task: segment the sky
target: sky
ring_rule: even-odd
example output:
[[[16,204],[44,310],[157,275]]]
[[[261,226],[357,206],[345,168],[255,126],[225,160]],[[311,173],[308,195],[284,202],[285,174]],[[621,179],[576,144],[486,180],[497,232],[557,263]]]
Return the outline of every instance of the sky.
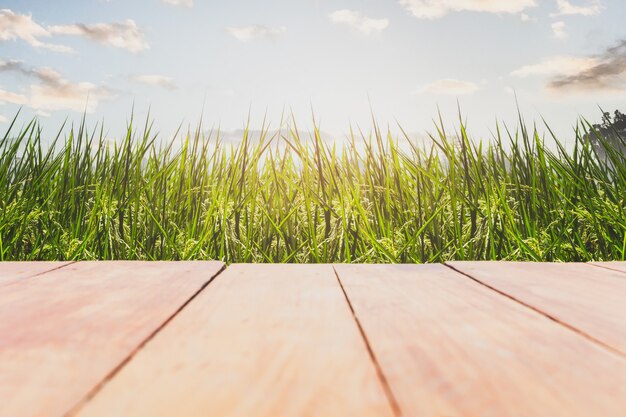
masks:
[[[283,115],[294,114],[301,128],[312,126],[312,113],[323,131],[344,135],[351,126],[369,129],[372,111],[381,126],[401,124],[409,132],[431,132],[438,109],[447,121],[456,122],[460,111],[474,135],[489,136],[497,120],[515,127],[518,104],[527,122],[546,120],[559,135],[568,136],[580,115],[594,121],[600,120],[600,110],[626,109],[626,3],[622,0],[267,0],[263,1],[157,0],[0,0],[0,131],[7,127],[19,108],[21,121],[37,117],[45,130],[53,134],[65,120],[76,121],[86,112],[88,123],[104,122],[111,135],[121,134],[133,110],[139,120],[149,113],[157,130],[168,136],[179,126],[196,125],[201,117],[205,126],[218,126],[225,131],[242,129],[250,115],[251,127],[259,128],[265,116],[275,128]]]

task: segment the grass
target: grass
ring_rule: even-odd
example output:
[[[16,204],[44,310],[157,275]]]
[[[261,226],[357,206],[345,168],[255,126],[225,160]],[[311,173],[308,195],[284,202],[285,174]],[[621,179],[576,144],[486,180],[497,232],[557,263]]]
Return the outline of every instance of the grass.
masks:
[[[193,132],[165,142],[152,133],[151,124],[129,125],[126,136],[113,145],[104,138],[103,129],[87,130],[85,125],[63,128],[56,137],[44,137],[36,119],[19,129],[13,122],[0,141],[0,260],[111,259],[219,259],[229,262],[428,262],[492,259],[550,261],[624,260],[626,256],[626,157],[604,142],[605,159],[585,138],[592,126],[581,120],[573,138],[559,141],[551,133],[544,139],[534,130],[527,130],[522,120],[516,132],[497,126],[492,140],[477,142],[470,140],[462,122],[451,136],[438,121],[431,143],[417,145],[404,135],[394,138],[373,123],[370,134],[353,133],[345,145],[324,143],[317,129],[311,137],[303,138],[294,124],[275,133],[265,124],[259,138],[246,130],[239,144],[222,144],[217,131],[208,136]]]

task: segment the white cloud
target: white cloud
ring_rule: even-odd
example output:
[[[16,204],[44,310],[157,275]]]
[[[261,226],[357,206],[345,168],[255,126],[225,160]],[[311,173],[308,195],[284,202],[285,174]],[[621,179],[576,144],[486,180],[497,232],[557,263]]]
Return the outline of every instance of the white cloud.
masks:
[[[524,78],[531,76],[573,75],[585,71],[599,64],[599,60],[596,58],[587,58],[564,56],[555,56],[547,59],[539,63],[524,66],[512,72],[511,75],[515,77]]]
[[[5,103],[9,103],[22,105],[27,103],[28,101],[27,97],[23,95],[15,93],[0,89],[0,104]]]
[[[51,113],[40,110],[37,110],[35,113],[37,116],[47,118],[51,116]]]
[[[149,48],[143,34],[132,19],[124,22],[94,24],[90,25],[81,23],[44,27],[33,20],[31,15],[19,14],[7,9],[1,9],[0,14],[0,41],[6,41],[20,39],[26,42],[33,47],[51,50],[56,52],[69,53],[74,52],[72,48],[62,45],[42,42],[41,38],[48,38],[54,35],[64,35],[81,36],[96,42],[107,45],[128,50],[132,52],[138,52]]]
[[[606,49],[603,53],[587,57],[580,57],[560,56],[549,58],[537,64],[527,65],[512,72],[511,75],[515,77],[544,76],[546,83],[546,90],[552,93],[591,93],[595,94],[606,93],[616,93],[623,94],[626,89],[626,40],[622,40],[615,46]]]
[[[94,24],[90,25],[79,23],[67,25],[53,26],[49,28],[51,34],[81,36],[98,43],[118,48],[125,49],[131,52],[136,53],[149,48],[143,34],[134,21],[129,19],[124,22]]]
[[[551,27],[554,35],[557,39],[566,39],[568,35],[567,33],[566,26],[565,22],[561,21],[556,22],[552,23]]]
[[[466,95],[471,94],[479,90],[479,86],[475,83],[471,82],[454,79],[443,79],[421,86],[415,93],[420,94],[429,93],[434,94],[461,95]]]
[[[174,89],[177,87],[174,83],[172,78],[167,76],[152,74],[143,74],[141,75],[136,75],[131,77],[132,81],[143,84],[160,87],[168,89]]]
[[[47,38],[51,36],[50,31],[38,24],[33,20],[31,15],[17,14],[7,8],[0,10],[0,41],[6,41],[19,39],[24,41],[33,47],[51,50],[56,52],[67,53],[73,52],[73,50],[67,46],[42,42],[39,38]]]
[[[595,94],[601,91],[606,92],[623,94],[626,90],[626,39],[623,39],[614,46],[608,48],[602,53],[593,57],[593,65],[583,68],[578,71],[567,74],[556,74],[550,81],[546,87],[553,92],[591,92]]]
[[[40,110],[46,110],[50,111],[67,109],[79,112],[85,111],[89,113],[93,112],[101,100],[109,99],[113,96],[109,91],[88,82],[72,83],[59,77],[55,84],[40,84],[30,85],[31,95],[29,102],[30,107]]]
[[[61,83],[55,86],[43,84],[34,84],[30,86],[30,92],[29,96],[6,91],[0,89],[0,103],[8,103],[27,106],[40,111],[44,114],[49,114],[45,110],[71,110],[81,112],[85,110],[90,113],[94,111],[101,99],[110,97],[110,95],[101,93],[94,84],[88,83],[81,83],[73,84],[65,80],[61,80]]]
[[[283,35],[286,31],[286,27],[271,28],[263,25],[247,25],[249,26],[231,27],[227,27],[226,30],[231,36],[242,42],[247,42],[255,40],[271,40],[276,39]]]
[[[332,22],[338,24],[346,24],[354,29],[363,33],[366,35],[370,35],[374,33],[379,33],[389,26],[389,20],[384,18],[380,19],[371,18],[363,15],[359,12],[345,9],[341,10],[338,10],[330,14],[329,17]]]
[[[0,123],[5,123],[9,121],[9,119],[5,116],[1,114],[0,115]]]
[[[169,4],[175,6],[183,7],[187,7],[190,8],[194,6],[194,0],[162,0],[163,3]]]
[[[416,17],[422,19],[435,19],[443,17],[449,13],[466,11],[491,13],[500,14],[515,14],[537,5],[536,0],[399,0],[399,3],[412,13]]]
[[[65,79],[57,72],[49,68],[29,68],[19,61],[0,61],[0,72],[13,72],[34,80],[36,82],[30,85],[28,95],[21,94],[0,90],[0,101],[27,106],[37,110],[47,111],[62,110],[68,110],[93,112],[101,100],[112,98],[113,94],[107,89],[88,82],[73,83]]]
[[[557,13],[552,14],[552,16],[567,15],[575,15],[590,16],[599,14],[602,10],[603,6],[600,0],[588,0],[586,6],[573,5],[570,1],[566,0],[556,0],[558,9]]]

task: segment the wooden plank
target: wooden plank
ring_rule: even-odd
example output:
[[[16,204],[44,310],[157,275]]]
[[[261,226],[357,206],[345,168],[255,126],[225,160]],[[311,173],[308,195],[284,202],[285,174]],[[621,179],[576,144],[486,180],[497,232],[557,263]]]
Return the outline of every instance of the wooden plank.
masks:
[[[233,265],[222,274],[152,340],[77,414],[82,417],[139,416],[223,417],[244,416],[264,417],[297,416],[343,417],[348,416],[392,416],[390,406],[331,265]]]
[[[5,262],[0,262],[0,286],[11,284],[26,278],[36,276],[55,269],[61,268],[72,263],[70,262],[19,262],[7,261]]]
[[[601,347],[576,333],[442,265],[342,265],[335,268],[377,360],[404,416],[436,417],[509,417],[622,417],[626,408],[626,361],[620,356]]]
[[[48,273],[35,279],[25,280],[0,288],[0,417],[50,417],[63,416],[101,383],[114,369],[120,365],[150,336],[222,268],[222,264],[217,262],[150,263],[146,262],[86,262],[71,265]]]
[[[626,354],[626,280],[621,273],[580,263],[557,264],[553,263],[493,262],[451,262],[454,268],[493,288],[506,294],[572,327],[598,341]]]
[[[621,272],[625,272],[626,274],[626,262],[620,261],[615,261],[611,262],[591,262],[590,264],[595,266],[609,269]]]

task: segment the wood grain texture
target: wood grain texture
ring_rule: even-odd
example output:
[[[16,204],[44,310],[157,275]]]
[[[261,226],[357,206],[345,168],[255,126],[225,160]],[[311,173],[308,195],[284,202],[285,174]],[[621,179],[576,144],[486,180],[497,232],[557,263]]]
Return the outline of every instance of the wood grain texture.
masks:
[[[626,361],[620,356],[605,349],[538,313],[497,293],[442,265],[390,265],[384,266],[343,265],[335,267],[357,317],[404,416],[439,417],[622,417],[626,408]]]
[[[6,262],[0,262],[0,286],[11,284],[26,278],[33,277],[55,269],[61,268],[67,265],[71,264],[71,262],[44,262],[46,261],[38,262],[16,262],[8,261]]]
[[[598,267],[605,268],[617,271],[626,273],[626,262],[620,261],[614,261],[612,262],[591,262],[590,264]],[[626,275],[622,277],[626,278]]]
[[[0,417],[55,417],[65,415],[118,366],[222,268],[222,264],[217,262],[184,262],[180,263],[158,262],[85,262],[71,265],[48,273],[35,279],[28,279],[0,288]]]
[[[484,262],[451,262],[454,268],[548,315],[621,352],[626,355],[626,280],[622,273],[581,263],[560,263]]]
[[[153,339],[77,414],[82,417],[110,416],[251,417],[299,417],[392,416],[392,411],[331,265],[233,265],[226,270]]]

